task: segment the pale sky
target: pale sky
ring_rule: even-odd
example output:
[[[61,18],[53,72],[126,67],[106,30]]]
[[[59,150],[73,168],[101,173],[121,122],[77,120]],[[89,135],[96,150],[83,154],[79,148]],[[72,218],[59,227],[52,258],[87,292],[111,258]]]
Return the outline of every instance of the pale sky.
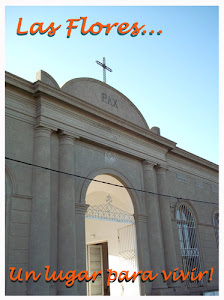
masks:
[[[128,97],[138,108],[144,116],[149,127],[158,126],[161,130],[161,135],[177,143],[178,147],[218,164],[219,112],[219,81],[219,56],[218,21],[219,7],[205,7],[201,6],[195,7],[142,6],[130,7],[126,6],[100,7],[81,6],[61,7],[52,6],[48,7],[17,7],[6,7],[5,20],[5,70],[34,83],[37,70],[41,69],[47,72],[61,85],[72,78],[83,77],[89,77],[102,80],[102,68],[94,62],[106,57],[107,65],[114,71],[107,74],[107,83]],[[133,37],[129,34],[119,35],[115,26],[109,34],[105,36],[105,29],[97,35],[86,34],[82,35],[80,30],[81,22],[76,23],[79,27],[72,30],[71,37],[67,38],[67,20],[87,17],[87,28],[94,23],[99,22],[103,24],[128,22],[130,26],[137,21],[140,26],[145,25],[146,34]],[[48,27],[51,22],[55,22],[55,26],[62,25],[53,38],[45,34],[26,35],[20,36],[16,34],[19,18],[23,18],[21,31],[29,30],[31,25],[36,22],[44,22],[44,28]],[[159,29],[163,31],[161,35],[156,34]],[[152,30],[156,32],[152,35],[147,34]]]

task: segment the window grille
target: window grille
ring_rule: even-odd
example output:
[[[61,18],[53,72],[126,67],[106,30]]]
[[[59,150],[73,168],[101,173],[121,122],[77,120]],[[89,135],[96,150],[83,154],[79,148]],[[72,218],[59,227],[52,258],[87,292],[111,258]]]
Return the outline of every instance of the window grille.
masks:
[[[182,205],[176,210],[176,215],[178,231],[180,246],[183,270],[186,275],[188,271],[191,273],[192,269],[197,268],[194,272],[194,278],[201,270],[201,266],[197,235],[195,223],[194,218],[190,210],[186,206]],[[188,287],[203,286],[203,279],[199,281],[196,280],[191,282],[189,276],[185,282]]]
[[[134,258],[136,253],[135,244],[135,233],[134,224],[131,224],[118,229],[119,253],[120,256],[125,258],[126,259],[130,259]]]
[[[213,222],[215,234],[217,246],[218,249],[219,245],[219,213],[215,213],[213,217]]]

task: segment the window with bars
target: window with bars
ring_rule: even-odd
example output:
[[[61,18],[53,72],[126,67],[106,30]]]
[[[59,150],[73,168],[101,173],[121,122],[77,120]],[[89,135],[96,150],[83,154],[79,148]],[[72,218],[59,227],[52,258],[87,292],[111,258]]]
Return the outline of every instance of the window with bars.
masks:
[[[217,246],[218,249],[219,245],[219,213],[215,213],[213,217],[213,222],[215,234]]]
[[[182,205],[177,208],[176,215],[178,231],[180,246],[183,270],[186,275],[188,271],[191,273],[192,269],[197,268],[194,272],[194,278],[201,270],[200,254],[199,251],[197,233],[194,218],[192,212],[186,205]],[[199,281],[193,281],[191,282],[188,278],[185,282],[188,287],[201,286],[203,285],[203,280]]]

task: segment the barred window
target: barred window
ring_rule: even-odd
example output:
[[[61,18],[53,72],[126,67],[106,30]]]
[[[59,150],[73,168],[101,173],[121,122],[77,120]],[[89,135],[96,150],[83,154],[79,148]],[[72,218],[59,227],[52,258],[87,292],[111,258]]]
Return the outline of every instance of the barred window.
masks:
[[[218,249],[219,245],[219,213],[215,213],[213,217],[213,222],[215,234],[217,246]]]
[[[176,215],[178,231],[180,246],[181,255],[183,268],[184,273],[187,274],[188,270],[190,273],[195,267],[196,269],[194,272],[194,278],[201,270],[201,266],[197,235],[195,223],[193,215],[190,209],[184,205],[180,205],[176,212]],[[203,285],[203,280],[199,281],[195,281],[191,282],[190,280],[186,280],[185,282],[188,287],[201,286]]]

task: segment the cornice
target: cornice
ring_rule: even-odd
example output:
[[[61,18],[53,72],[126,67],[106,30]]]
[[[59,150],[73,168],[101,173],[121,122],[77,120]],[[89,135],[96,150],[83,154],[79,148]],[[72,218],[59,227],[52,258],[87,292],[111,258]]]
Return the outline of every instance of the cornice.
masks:
[[[193,180],[200,179],[204,181],[204,180],[209,182],[212,184],[218,184],[218,177],[212,177],[209,175],[204,171],[196,170],[195,172],[195,168],[187,168],[183,166],[184,165],[178,167],[178,166],[171,165],[169,161],[168,170],[169,172],[173,172],[173,173],[177,174],[177,172],[180,172],[186,174],[187,177]]]
[[[176,143],[154,133],[149,130],[143,128],[131,123],[115,115],[112,115],[108,112],[88,103],[81,99],[73,96],[60,90],[57,90],[39,81],[35,83],[35,94],[43,94],[54,98],[79,109],[93,116],[96,116],[107,122],[113,123],[113,126],[118,126],[123,128],[135,134],[135,135],[150,139],[150,140],[168,148],[169,149],[176,147]]]
[[[33,93],[34,91],[33,83],[29,81],[19,77],[11,73],[7,72],[5,72],[5,83],[13,86],[26,91],[30,93]]]
[[[216,171],[218,171],[218,165],[177,147],[175,142],[158,135],[149,130],[147,130],[120,118],[105,111],[78,98],[68,94],[60,90],[54,88],[40,81],[37,81],[33,83],[8,72],[5,72],[5,78],[6,84],[13,86],[22,90],[31,93],[36,99],[42,96],[52,97],[55,99],[72,106],[79,110],[89,114],[99,119],[103,120],[111,125],[112,123],[114,128],[122,128],[128,131],[133,134],[139,138],[143,138],[155,143],[159,145],[160,147],[167,148],[168,154],[170,153],[200,164]]]
[[[216,171],[219,171],[219,167],[218,165],[200,157],[187,151],[177,147],[173,149],[170,149],[168,153],[169,156],[169,153],[178,155],[179,156],[182,158],[185,158],[192,161],[207,167],[212,169]]]
[[[79,121],[85,123],[82,125],[89,125],[98,131],[98,136],[102,137],[105,132],[108,132],[105,138],[109,140],[113,140],[114,143],[119,144],[122,140],[122,145],[130,149],[130,144],[132,144],[131,148],[139,152],[139,147],[134,149],[133,144],[137,144],[141,146],[142,151],[140,152],[143,154],[148,152],[145,150],[149,148],[149,142],[144,139],[144,140],[140,137],[131,135],[131,134],[116,128],[108,126],[108,123],[102,122],[104,123],[99,123],[98,119],[92,117],[88,117],[85,115],[81,115],[76,111],[67,109],[69,107],[59,107],[56,101],[51,102],[44,98],[42,98],[41,102],[43,105],[43,107],[50,109],[57,113],[62,113],[72,119],[72,123],[67,121],[66,125],[71,126],[74,124],[74,120]],[[150,152],[153,151],[155,156],[158,158],[164,157],[168,150],[164,147],[160,147],[157,143],[150,143]],[[51,116],[45,113],[45,117],[51,118]],[[55,120],[62,122],[62,121],[55,116]],[[158,152],[160,155],[159,157]],[[126,142],[126,144],[123,143]]]
[[[42,95],[46,95],[57,99],[71,105],[88,113],[96,116],[109,122],[124,128],[129,131],[138,135],[139,136],[149,139],[157,143],[170,149],[174,148],[177,144],[172,141],[167,139],[154,133],[149,130],[143,128],[129,122],[115,115],[111,115],[110,113],[105,111],[78,98],[68,94],[60,90],[54,88],[40,81],[37,81],[33,83],[18,77],[6,71],[6,83],[31,93],[38,98]]]

